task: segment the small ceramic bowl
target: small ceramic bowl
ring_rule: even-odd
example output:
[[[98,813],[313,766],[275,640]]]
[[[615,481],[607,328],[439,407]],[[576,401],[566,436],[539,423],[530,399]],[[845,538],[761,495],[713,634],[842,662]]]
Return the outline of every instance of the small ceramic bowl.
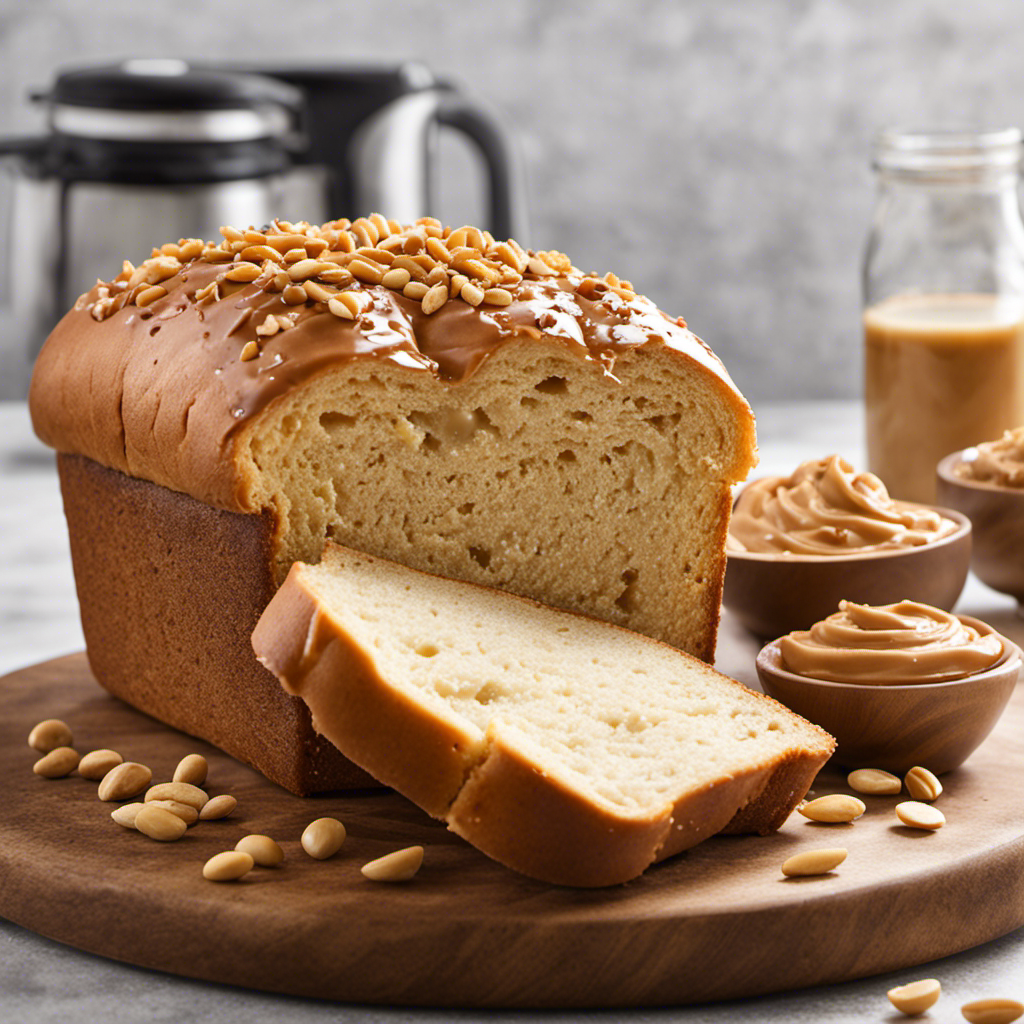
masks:
[[[934,509],[959,524],[956,532],[924,546],[864,553],[824,556],[788,555],[728,551],[722,604],[749,630],[762,638],[773,637],[809,626],[835,612],[841,599],[861,604],[882,605],[909,599],[951,611],[962,591],[970,564],[971,522],[964,514],[944,507]]]
[[[995,590],[1011,595],[1024,606],[1024,559],[1020,556],[1024,547],[1024,489],[1007,487],[960,477],[955,474],[955,468],[962,459],[962,452],[956,452],[942,460],[937,466],[937,490],[942,501],[970,518],[973,526],[973,544],[971,567],[980,579]]]
[[[833,735],[838,745],[832,761],[847,768],[876,767],[901,775],[918,764],[939,775],[961,765],[989,734],[1010,700],[1022,666],[1022,650],[1004,637],[1004,656],[996,666],[983,672],[942,683],[902,685],[862,685],[834,682],[801,676],[784,669],[777,639],[766,645],[757,656],[757,671],[764,692]],[[988,633],[993,629],[965,615],[960,620]]]

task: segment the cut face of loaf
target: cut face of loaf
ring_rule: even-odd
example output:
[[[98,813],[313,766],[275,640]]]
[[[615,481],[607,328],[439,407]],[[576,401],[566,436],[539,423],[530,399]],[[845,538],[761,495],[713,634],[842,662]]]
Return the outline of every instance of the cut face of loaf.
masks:
[[[651,344],[617,358],[612,380],[596,360],[584,360],[555,343],[523,340],[496,351],[469,379],[456,385],[366,359],[331,371],[281,399],[244,429],[235,458],[252,508],[274,508],[279,522],[275,562],[281,580],[294,560],[317,561],[325,538],[420,569],[491,586],[629,627],[711,661],[716,638],[731,483],[745,475],[752,459],[752,424],[723,382],[665,347]]]
[[[588,618],[555,610],[497,591],[421,573],[330,544],[319,566],[296,564],[259,622],[252,641],[260,661],[311,708],[315,726],[351,760],[402,793],[488,854],[518,871],[559,885],[598,886],[626,882],[648,866],[723,830],[766,833],[778,827],[794,808],[835,746],[828,735],[773,701],[719,674],[701,662],[658,642]]]

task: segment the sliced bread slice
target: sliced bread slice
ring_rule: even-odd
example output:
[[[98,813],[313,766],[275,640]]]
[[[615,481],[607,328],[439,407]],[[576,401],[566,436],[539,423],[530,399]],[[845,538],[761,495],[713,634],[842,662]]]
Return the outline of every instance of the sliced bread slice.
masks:
[[[835,747],[829,735],[760,693],[754,692],[668,645],[608,624],[484,587],[430,575],[329,543],[318,566],[296,563],[257,625],[252,642],[260,661],[310,707],[315,727],[355,763],[406,796],[496,860],[535,878],[572,886],[603,886],[633,879],[648,866],[721,831],[767,833],[782,825]]]

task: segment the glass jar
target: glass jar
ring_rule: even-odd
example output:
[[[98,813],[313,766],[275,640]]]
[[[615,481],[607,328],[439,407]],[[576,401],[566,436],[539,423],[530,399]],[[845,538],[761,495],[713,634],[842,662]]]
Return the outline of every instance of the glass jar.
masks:
[[[990,132],[889,130],[879,136],[873,159],[880,189],[864,263],[865,404],[869,469],[880,477],[895,497],[925,503],[935,501],[935,464],[948,453],[1001,435],[1004,430],[1024,423],[1024,231],[1017,191],[1022,147],[1022,133],[1016,128]]]

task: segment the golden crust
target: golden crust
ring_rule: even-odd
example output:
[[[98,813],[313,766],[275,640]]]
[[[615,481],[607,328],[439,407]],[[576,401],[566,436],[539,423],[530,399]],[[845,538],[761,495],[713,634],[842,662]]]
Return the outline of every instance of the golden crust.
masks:
[[[556,884],[579,887],[598,887],[622,883],[641,874],[654,860],[671,832],[671,807],[667,805],[657,814],[632,818],[614,816],[548,774],[514,745],[514,739],[496,730],[491,732],[485,754],[444,816],[450,828],[492,858],[523,874]]]
[[[272,550],[275,526],[271,514],[245,515],[212,508],[188,496],[110,470],[80,456],[59,455],[58,464],[84,635],[91,668],[98,682],[114,695],[177,729],[209,741],[297,795],[376,784],[314,731],[306,705],[288,695],[254,657],[249,636],[275,589]]]

